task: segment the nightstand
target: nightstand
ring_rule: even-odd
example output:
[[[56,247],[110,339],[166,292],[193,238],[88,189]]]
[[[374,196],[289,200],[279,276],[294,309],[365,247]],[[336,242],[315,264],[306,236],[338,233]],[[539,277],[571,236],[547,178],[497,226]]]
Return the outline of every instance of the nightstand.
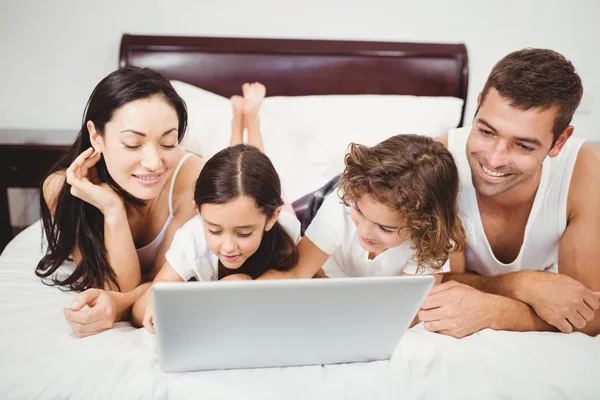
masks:
[[[15,129],[0,129],[0,253],[12,238],[12,230],[10,220],[10,213],[8,201],[8,188],[39,188],[43,179],[52,166],[57,162],[62,154],[67,150],[78,133],[74,130],[37,130]]]

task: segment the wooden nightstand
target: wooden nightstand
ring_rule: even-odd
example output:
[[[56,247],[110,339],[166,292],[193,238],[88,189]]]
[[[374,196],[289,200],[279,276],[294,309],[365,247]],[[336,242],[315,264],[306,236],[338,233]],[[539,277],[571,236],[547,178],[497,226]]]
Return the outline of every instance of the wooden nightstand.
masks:
[[[0,129],[0,253],[12,238],[12,230],[10,220],[10,213],[8,201],[8,188],[39,188],[45,175],[67,149],[78,133],[74,130],[68,131],[48,130]]]

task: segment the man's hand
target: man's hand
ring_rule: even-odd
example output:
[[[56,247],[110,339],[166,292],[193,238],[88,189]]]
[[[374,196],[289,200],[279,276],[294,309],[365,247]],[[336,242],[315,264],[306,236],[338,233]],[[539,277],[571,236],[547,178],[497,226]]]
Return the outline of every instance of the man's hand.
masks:
[[[425,329],[458,338],[462,338],[486,328],[493,328],[495,319],[499,317],[504,310],[502,297],[489,294],[479,291],[469,286],[454,281],[450,281],[434,286],[418,313],[419,319],[424,322]]]
[[[600,306],[600,292],[593,292],[576,280],[564,274],[542,273],[537,275],[529,290],[524,288],[519,296],[520,300],[530,305],[538,316],[564,333],[569,333],[577,329],[583,329],[587,323],[595,318],[595,314]]]

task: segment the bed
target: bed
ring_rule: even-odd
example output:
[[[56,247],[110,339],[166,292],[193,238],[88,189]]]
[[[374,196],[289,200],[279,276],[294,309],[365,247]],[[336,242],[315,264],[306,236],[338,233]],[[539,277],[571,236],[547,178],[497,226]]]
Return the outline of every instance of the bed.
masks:
[[[312,398],[341,399],[388,399],[392,398],[433,399],[595,399],[600,398],[600,386],[594,383],[600,361],[600,336],[593,338],[582,334],[518,333],[486,330],[460,340],[427,332],[420,324],[408,331],[390,361],[338,365],[164,374],[159,367],[153,335],[124,321],[108,332],[83,339],[74,338],[62,314],[62,308],[68,305],[74,294],[43,285],[33,272],[42,254],[41,227],[38,221],[18,235],[6,248],[0,257],[0,361],[2,368],[0,379],[0,398],[58,398],[184,399],[188,398],[249,399]],[[323,138],[332,128],[324,122],[323,130],[307,139],[305,131],[293,132],[297,125],[330,103],[341,101],[345,112],[364,109],[365,105],[378,104],[386,114],[404,104],[405,96],[417,96],[408,100],[453,98],[453,114],[446,124],[463,124],[468,78],[467,54],[465,45],[298,40],[167,37],[124,35],[121,43],[120,66],[133,65],[155,68],[177,83],[192,113],[201,109],[197,127],[207,122],[201,119],[207,113],[223,119],[219,112],[201,108],[213,101],[225,113],[227,97],[239,93],[242,82],[260,81],[266,84],[269,98],[261,118],[272,135],[291,142],[294,152],[311,152],[308,161],[295,158],[291,169],[284,170],[292,155],[281,149],[278,164],[286,192],[291,199],[317,187],[338,171],[340,165],[331,161],[330,154],[348,139],[346,130],[361,122],[352,120],[349,126]],[[295,110],[305,109],[306,114],[285,127],[289,106]],[[208,156],[222,144],[202,141],[198,151]],[[386,109],[379,96],[404,96]],[[196,87],[220,97],[198,100]],[[354,97],[345,103],[347,95],[366,95],[366,103],[354,104]],[[307,179],[293,179],[300,167]],[[431,125],[425,131],[433,135],[440,126]],[[187,144],[191,149],[195,145],[192,134]],[[210,135],[225,127],[214,125]],[[308,107],[314,100],[318,97],[318,107]],[[326,109],[328,120],[336,111]],[[72,266],[66,265],[60,273],[67,273]],[[268,155],[270,137],[265,137]]]

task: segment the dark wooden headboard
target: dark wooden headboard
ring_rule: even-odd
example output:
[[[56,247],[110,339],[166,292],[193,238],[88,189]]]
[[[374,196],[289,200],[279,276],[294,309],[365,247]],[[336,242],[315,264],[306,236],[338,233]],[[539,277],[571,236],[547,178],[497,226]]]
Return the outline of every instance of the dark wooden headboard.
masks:
[[[131,65],[153,68],[172,80],[180,80],[226,97],[241,93],[242,83],[258,81],[266,85],[269,96],[327,95],[332,94],[372,94],[434,96],[451,96],[463,99],[466,105],[468,82],[468,59],[465,44],[449,44],[272,39],[158,36],[146,36],[123,34],[120,51],[120,67]],[[460,126],[463,122],[465,106],[463,105]]]

